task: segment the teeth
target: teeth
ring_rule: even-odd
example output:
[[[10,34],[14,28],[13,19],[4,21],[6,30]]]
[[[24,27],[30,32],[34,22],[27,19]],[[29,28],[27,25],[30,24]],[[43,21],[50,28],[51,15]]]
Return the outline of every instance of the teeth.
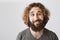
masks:
[[[35,22],[37,24],[40,22]]]
[[[40,21],[35,21],[38,22]]]

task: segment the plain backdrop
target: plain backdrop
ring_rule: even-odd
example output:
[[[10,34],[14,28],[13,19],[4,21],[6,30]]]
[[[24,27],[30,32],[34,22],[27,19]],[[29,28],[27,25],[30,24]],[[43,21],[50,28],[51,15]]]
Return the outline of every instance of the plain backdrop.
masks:
[[[39,2],[43,4],[47,9],[49,9],[51,16],[50,14],[50,19],[46,26],[46,28],[56,33],[59,39],[60,39],[60,32],[59,34],[60,30],[60,0],[0,0],[0,40],[16,40],[16,38],[18,34],[18,33],[27,28],[27,25],[25,25],[22,19],[23,12],[26,6],[33,2]]]

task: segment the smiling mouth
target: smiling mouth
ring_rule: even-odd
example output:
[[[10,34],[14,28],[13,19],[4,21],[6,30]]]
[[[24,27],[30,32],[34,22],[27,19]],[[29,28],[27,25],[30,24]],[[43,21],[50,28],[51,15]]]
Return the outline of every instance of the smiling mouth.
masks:
[[[34,22],[34,25],[39,25],[40,23],[41,22],[38,21]]]
[[[40,23],[40,21],[36,21],[33,23]]]
[[[39,21],[35,21],[37,22],[33,22],[35,23],[39,23]]]

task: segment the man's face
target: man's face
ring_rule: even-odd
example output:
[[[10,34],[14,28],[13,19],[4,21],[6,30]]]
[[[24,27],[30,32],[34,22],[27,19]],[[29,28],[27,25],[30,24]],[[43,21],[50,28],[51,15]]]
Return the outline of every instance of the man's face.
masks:
[[[43,19],[44,21],[42,10],[38,7],[34,7],[30,9],[32,10],[29,11],[29,17],[30,25],[33,27],[31,27],[33,30],[38,29],[36,30],[41,30],[42,29]]]

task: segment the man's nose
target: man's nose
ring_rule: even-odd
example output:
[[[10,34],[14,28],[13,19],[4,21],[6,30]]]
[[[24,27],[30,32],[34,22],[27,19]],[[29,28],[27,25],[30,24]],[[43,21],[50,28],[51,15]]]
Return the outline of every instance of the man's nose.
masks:
[[[36,21],[38,18],[38,16],[36,14],[34,18]]]

